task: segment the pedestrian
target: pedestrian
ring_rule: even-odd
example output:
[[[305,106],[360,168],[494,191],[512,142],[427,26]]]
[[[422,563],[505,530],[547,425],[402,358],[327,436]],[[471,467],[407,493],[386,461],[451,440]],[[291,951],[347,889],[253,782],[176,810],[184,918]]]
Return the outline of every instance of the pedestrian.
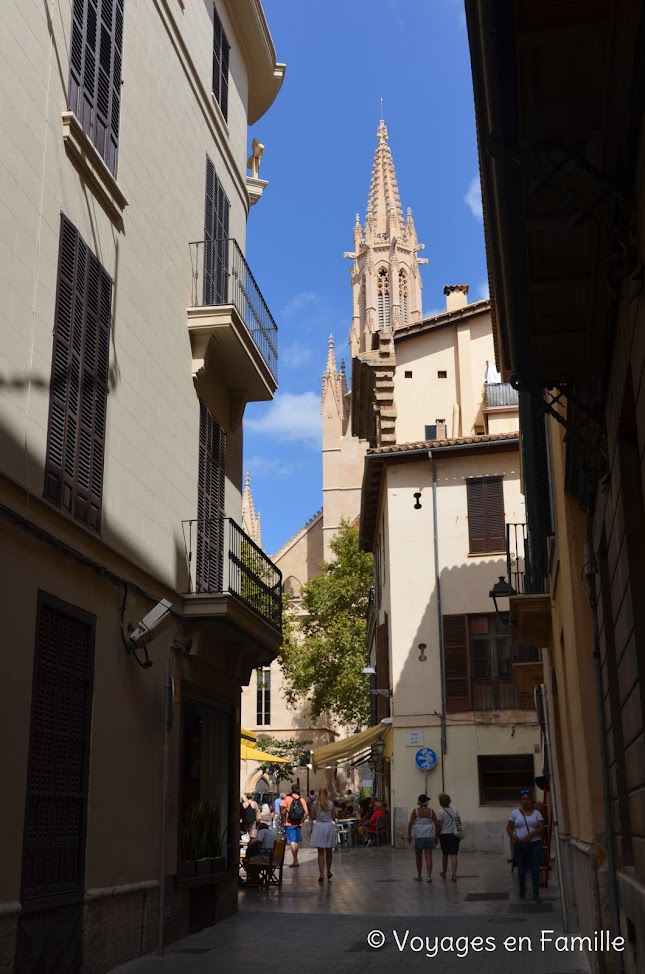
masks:
[[[310,817],[311,815],[311,811],[314,804],[316,800],[316,794],[315,789],[310,789],[308,793],[307,800],[307,806]]]
[[[439,875],[445,879],[447,875],[448,856],[450,857],[451,865],[451,879],[454,883],[457,879],[457,867],[459,846],[463,833],[458,809],[452,806],[450,795],[442,792],[439,796],[440,807],[437,815],[438,821],[442,824],[439,839],[442,851],[442,870]]]
[[[286,797],[286,792],[280,792],[279,796],[274,801],[273,807],[274,817],[273,823],[276,833],[279,834],[282,826],[282,817],[281,804]]]
[[[259,811],[257,803],[253,798],[252,793],[245,793],[245,799],[242,804],[242,813],[247,829],[248,833],[251,838],[255,838],[257,831],[257,823],[259,816]]]
[[[417,875],[413,878],[421,883],[422,877],[423,855],[425,859],[427,875],[427,882],[432,883],[431,875],[433,863],[432,852],[436,844],[436,836],[441,834],[441,826],[433,810],[428,805],[430,797],[422,793],[418,799],[417,806],[411,814],[408,825],[408,844],[414,839]]]
[[[290,868],[295,868],[299,866],[298,859],[299,844],[302,840],[302,825],[308,817],[306,802],[300,796],[300,789],[295,784],[291,789],[290,795],[281,802],[281,809],[284,809],[285,827],[285,837],[290,846],[293,858]]]
[[[258,826],[258,831],[257,838],[251,841],[248,846],[245,861],[249,863],[260,863],[269,861],[271,853],[276,842],[276,837],[266,824],[262,822]]]
[[[311,837],[311,846],[317,849],[319,876],[318,883],[324,883],[324,871],[326,866],[328,881],[332,878],[331,868],[333,851],[337,846],[337,835],[335,822],[336,814],[334,802],[329,799],[327,788],[321,788],[310,810],[310,814],[313,822]]]
[[[264,802],[261,807],[260,812],[260,822],[266,824],[267,827],[270,827],[272,823],[272,812],[270,807],[268,803]]]
[[[534,808],[534,803],[531,793],[528,789],[521,789],[520,794],[520,806],[511,813],[507,826],[507,832],[514,842],[515,859],[517,864],[518,873],[519,899],[526,899],[526,873],[530,871],[532,879],[533,900],[539,904],[539,874],[542,846],[542,836],[544,829],[544,822],[542,814]]]

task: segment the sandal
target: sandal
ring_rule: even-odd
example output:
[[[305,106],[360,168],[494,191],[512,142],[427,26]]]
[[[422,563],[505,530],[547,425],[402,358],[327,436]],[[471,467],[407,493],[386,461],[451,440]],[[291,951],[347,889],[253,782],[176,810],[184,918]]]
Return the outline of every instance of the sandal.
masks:
[[[422,881],[422,877],[420,876],[416,876],[412,878],[416,881],[420,882]]]
[[[322,876],[321,875],[318,879],[318,883],[323,883],[324,881],[324,877]]]
[[[330,872],[327,873],[327,878],[330,879],[331,879],[333,874]]]
[[[440,877],[445,879],[446,877],[446,873],[444,872],[440,872]]]
[[[430,877],[427,879],[427,883],[432,883],[432,879]]]
[[[452,876],[451,879],[452,882],[456,882],[457,880],[457,876]]]

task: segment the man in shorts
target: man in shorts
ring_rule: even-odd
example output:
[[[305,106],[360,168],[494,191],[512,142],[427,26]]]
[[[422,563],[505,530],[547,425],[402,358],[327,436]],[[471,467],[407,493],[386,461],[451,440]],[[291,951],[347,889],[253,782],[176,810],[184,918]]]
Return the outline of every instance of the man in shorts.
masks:
[[[291,789],[290,795],[281,802],[281,810],[285,823],[285,839],[289,843],[293,858],[290,868],[299,867],[298,854],[299,844],[302,840],[302,825],[308,817],[307,802],[300,797],[300,789],[294,785]]]

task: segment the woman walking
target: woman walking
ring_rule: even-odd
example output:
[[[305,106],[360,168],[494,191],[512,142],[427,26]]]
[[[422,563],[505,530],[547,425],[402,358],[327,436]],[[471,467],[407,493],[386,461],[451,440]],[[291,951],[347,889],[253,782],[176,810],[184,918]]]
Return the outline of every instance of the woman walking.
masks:
[[[518,869],[519,899],[525,899],[526,893],[526,874],[530,870],[532,879],[533,900],[539,903],[539,873],[542,845],[542,834],[544,830],[544,821],[540,812],[534,809],[534,802],[529,789],[522,789],[520,793],[520,807],[511,813],[507,826],[507,831],[515,843],[515,857]]]
[[[440,809],[437,815],[442,827],[439,838],[442,851],[442,870],[439,875],[445,879],[447,875],[448,858],[450,857],[451,865],[451,879],[454,883],[457,878],[457,866],[460,838],[457,832],[462,828],[458,810],[452,805],[450,795],[442,792],[439,796]]]
[[[332,878],[331,866],[332,862],[332,853],[337,844],[337,837],[335,821],[336,813],[334,804],[329,798],[327,789],[321,788],[316,799],[311,808],[310,815],[313,821],[311,837],[311,846],[317,849],[318,866],[320,875],[318,880],[319,884],[324,882],[324,871],[326,866],[328,880]]]
[[[423,793],[418,799],[417,808],[412,812],[408,825],[408,843],[410,844],[414,838],[417,875],[413,878],[421,883],[422,877],[423,856],[425,856],[427,879],[427,883],[432,883],[432,852],[436,844],[436,836],[441,834],[441,826],[433,810],[428,807],[429,797]]]

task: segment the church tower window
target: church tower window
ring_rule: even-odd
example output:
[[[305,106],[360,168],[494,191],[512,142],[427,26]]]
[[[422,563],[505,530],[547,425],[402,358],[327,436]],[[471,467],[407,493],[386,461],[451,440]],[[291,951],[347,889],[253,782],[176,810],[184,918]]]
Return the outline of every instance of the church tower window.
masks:
[[[378,321],[379,327],[390,326],[390,295],[388,274],[386,269],[382,268],[378,274]]]
[[[408,323],[408,281],[407,276],[404,270],[399,271],[399,291],[400,299],[401,319],[402,323]]]

